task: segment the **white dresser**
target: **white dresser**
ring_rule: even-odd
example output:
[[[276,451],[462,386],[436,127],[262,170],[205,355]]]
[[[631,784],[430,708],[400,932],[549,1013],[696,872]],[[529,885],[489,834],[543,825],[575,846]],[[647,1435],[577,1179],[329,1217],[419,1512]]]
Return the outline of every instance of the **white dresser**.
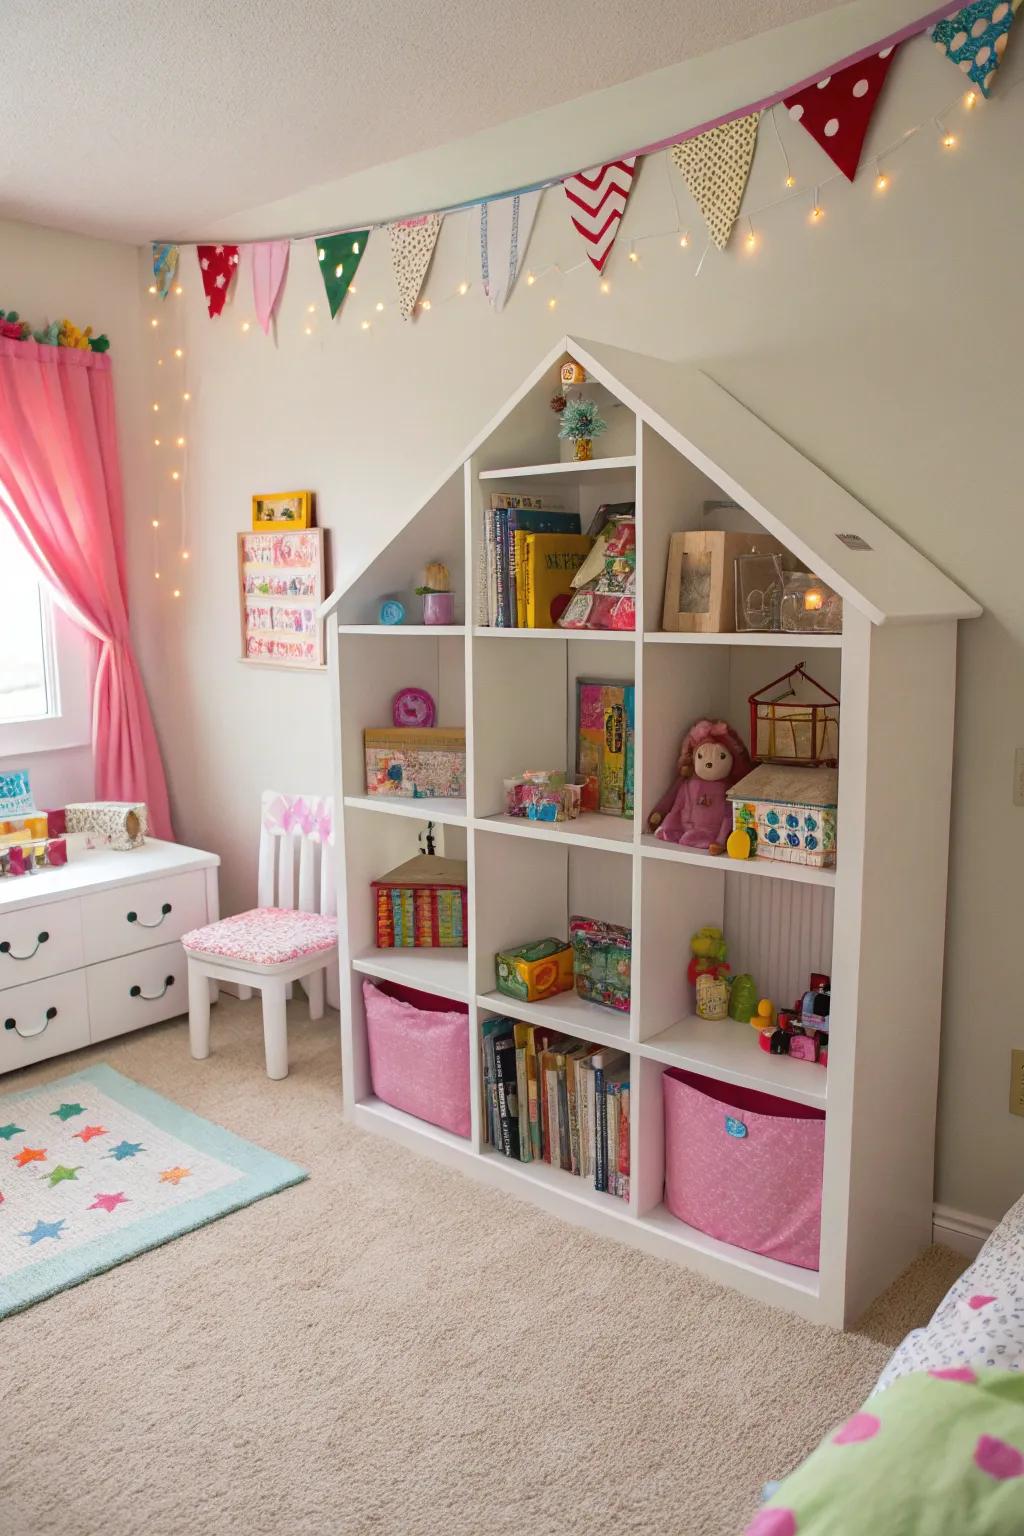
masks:
[[[180,939],[185,932],[219,918],[217,855],[152,839],[133,851],[85,848],[85,836],[68,836],[68,864],[26,876],[0,879],[0,1074],[188,1012],[187,966]]]

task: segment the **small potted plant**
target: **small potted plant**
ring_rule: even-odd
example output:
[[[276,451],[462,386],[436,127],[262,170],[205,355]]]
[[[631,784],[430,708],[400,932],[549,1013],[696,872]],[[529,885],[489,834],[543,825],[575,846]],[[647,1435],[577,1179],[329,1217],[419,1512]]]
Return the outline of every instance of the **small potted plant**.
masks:
[[[428,625],[450,625],[454,623],[454,594],[451,589],[448,567],[443,562],[429,562],[425,568],[423,584],[415,588],[417,595],[423,596],[423,624]]]
[[[593,439],[606,430],[606,423],[601,417],[594,401],[583,398],[568,400],[561,414],[560,438],[574,441],[574,458],[578,461],[591,460],[593,452]]]

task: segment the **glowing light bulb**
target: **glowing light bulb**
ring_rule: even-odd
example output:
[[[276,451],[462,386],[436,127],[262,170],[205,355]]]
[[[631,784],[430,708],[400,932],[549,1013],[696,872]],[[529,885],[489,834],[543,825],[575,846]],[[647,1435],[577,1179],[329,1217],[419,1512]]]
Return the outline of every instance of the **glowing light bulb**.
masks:
[[[977,99],[977,93],[971,90],[966,93],[964,100],[964,105],[967,110],[971,110],[975,106]]]
[[[180,478],[180,472],[176,470],[171,472],[171,477],[173,481],[178,481]]]
[[[152,318],[150,323],[152,328],[155,328],[159,326],[159,321],[156,317]]]
[[[942,147],[948,150],[956,149],[957,144],[957,139],[955,135],[951,133],[946,133],[941,140]]]
[[[385,306],[384,306],[383,302],[378,301],[375,306],[375,309],[377,313],[383,312]]]
[[[528,272],[526,280],[528,286],[533,286],[536,281],[536,276],[532,272]]]
[[[241,325],[241,329],[243,333],[247,333],[251,327],[249,321],[244,321]]]
[[[153,518],[151,521],[151,526],[155,529],[160,528],[159,519]]]
[[[819,205],[815,205],[812,209],[810,215],[810,221],[813,223],[818,223],[824,216],[824,209]]]
[[[159,447],[161,444],[161,440],[159,437],[155,437],[153,441],[154,441],[154,446]]]
[[[179,347],[174,349],[174,354],[175,358],[180,359],[184,356],[183,348]]]
[[[161,358],[157,360],[157,366],[161,368],[164,364],[164,359]]]
[[[151,284],[148,289],[149,295],[156,295],[158,291],[156,284]]]
[[[792,189],[796,184],[796,179],[792,174],[788,174],[785,179],[785,185],[787,189]]]
[[[187,561],[190,557],[190,553],[187,549],[183,549],[181,553],[181,559]]]
[[[428,299],[423,299],[420,304],[421,309],[428,312],[431,308],[431,301]]]
[[[360,246],[358,240],[354,240],[352,246],[352,253],[358,255],[360,250]]]
[[[557,306],[557,299],[554,297],[550,297],[548,301],[547,306],[550,310],[554,310]]]
[[[370,330],[370,322],[367,320],[363,320],[361,323],[361,329],[365,331]]]
[[[159,571],[154,571],[154,580],[160,580],[161,574]]]
[[[183,401],[188,402],[191,398],[190,392],[185,391],[182,396]]]
[[[629,260],[634,264],[639,261],[639,254],[634,250],[629,251]]]
[[[690,241],[688,234],[684,233],[680,237],[679,243],[681,248],[685,249],[689,247]]]
[[[600,289],[601,293],[606,295],[610,293],[611,289],[609,280],[603,280],[600,284]]]
[[[354,283],[350,283],[349,286],[348,292],[355,295],[358,291]]]
[[[461,296],[465,296],[469,289],[469,283],[464,280],[459,284],[457,292]]]
[[[324,262],[326,257],[326,253],[324,248],[318,248],[318,259],[320,262]]]
[[[184,436],[178,436],[176,439],[176,445],[179,447],[184,447],[186,440]]]
[[[181,597],[181,593],[180,589],[175,588],[173,592],[173,597],[177,599]]]
[[[748,252],[752,252],[757,249],[758,239],[752,229],[745,238],[745,246]]]
[[[181,296],[184,292],[182,285],[179,284],[174,287],[175,296]]]
[[[310,304],[307,308],[307,313],[311,314],[315,313],[315,304]]]
[[[335,277],[340,278],[343,274],[343,264],[338,264],[335,269]]]
[[[313,328],[307,325],[305,328],[305,333],[308,337],[313,334]]]
[[[151,409],[155,412],[159,412],[159,403],[154,402]]]
[[[822,609],[824,604],[824,595],[822,591],[818,589],[810,588],[804,592],[804,607],[805,611],[818,611]]]
[[[877,191],[882,192],[886,191],[889,186],[889,177],[884,173],[879,173],[876,178],[875,183],[875,187]]]

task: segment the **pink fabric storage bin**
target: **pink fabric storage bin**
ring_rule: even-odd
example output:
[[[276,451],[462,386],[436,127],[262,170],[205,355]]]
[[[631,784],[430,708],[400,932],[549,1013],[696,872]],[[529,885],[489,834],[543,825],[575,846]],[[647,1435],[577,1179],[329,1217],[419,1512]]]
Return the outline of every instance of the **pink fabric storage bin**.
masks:
[[[719,1240],[806,1269],[818,1270],[825,1121],[825,1112],[674,1068],[663,1073],[665,1132],[665,1204],[675,1217]]]
[[[421,998],[427,1006],[419,1006],[364,980],[363,994],[366,1017],[371,1079],[374,1094],[383,1102],[467,1139],[471,1132],[468,1009],[432,998]],[[406,997],[421,997],[417,993],[407,992]]]

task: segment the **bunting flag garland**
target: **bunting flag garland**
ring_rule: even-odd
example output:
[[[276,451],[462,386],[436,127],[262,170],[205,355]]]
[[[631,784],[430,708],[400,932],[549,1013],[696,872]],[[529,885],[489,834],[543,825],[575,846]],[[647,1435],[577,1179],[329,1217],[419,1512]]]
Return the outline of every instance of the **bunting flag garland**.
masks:
[[[575,228],[587,244],[587,255],[598,273],[602,273],[615,240],[631,189],[637,156],[633,155],[579,173],[566,179],[563,185],[570,207],[570,218]]]
[[[340,234],[320,236],[316,241],[317,255],[332,318],[336,315],[354,278],[365,250],[369,235],[369,229]]]
[[[938,22],[932,32],[932,38],[939,50],[947,55],[987,98],[990,94],[993,79],[1004,54],[1015,12],[1008,0],[976,0],[951,16]]]
[[[180,251],[178,245],[152,242],[152,270],[160,299],[166,298],[177,271]]]
[[[847,179],[852,181],[856,173],[867,128],[896,50],[895,46],[886,48],[819,81],[784,100],[792,119],[801,124],[828,155]]]
[[[290,242],[286,240],[254,243],[250,246],[252,261],[253,301],[257,320],[265,334],[269,333],[270,326],[280,295],[288,263]]]
[[[673,146],[671,152],[673,161],[683,177],[707,224],[713,240],[719,249],[725,250],[739,210],[752,162],[761,113],[757,111],[732,120]]]
[[[479,238],[482,284],[489,302],[497,312],[503,309],[521,270],[541,195],[540,189],[482,203],[478,210]]]
[[[198,245],[196,249],[210,318],[218,317],[222,311],[239,262],[239,249],[237,245]]]
[[[414,314],[424,279],[431,260],[442,221],[441,214],[431,213],[418,218],[396,221],[387,225],[390,244],[392,264],[399,295],[399,309],[403,320],[409,320]]]

